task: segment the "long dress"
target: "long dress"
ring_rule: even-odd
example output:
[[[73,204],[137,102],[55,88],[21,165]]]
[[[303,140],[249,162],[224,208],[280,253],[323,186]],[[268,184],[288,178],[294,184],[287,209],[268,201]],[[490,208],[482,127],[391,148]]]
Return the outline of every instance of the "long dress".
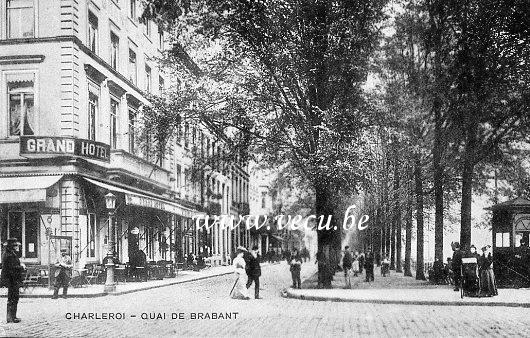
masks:
[[[493,260],[491,254],[487,256],[482,255],[480,261],[480,267],[481,291],[488,296],[494,296],[498,295],[493,268]]]
[[[235,299],[248,299],[250,298],[247,290],[244,276],[246,275],[245,269],[246,265],[245,260],[241,257],[236,257],[233,261],[233,265],[235,272],[236,281],[232,292],[230,296]]]

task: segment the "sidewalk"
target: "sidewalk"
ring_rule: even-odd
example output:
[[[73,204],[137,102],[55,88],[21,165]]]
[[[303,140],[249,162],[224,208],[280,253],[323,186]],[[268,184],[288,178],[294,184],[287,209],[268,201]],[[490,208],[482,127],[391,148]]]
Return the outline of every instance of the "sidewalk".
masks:
[[[495,306],[530,307],[530,289],[498,289],[499,295],[494,297],[468,297],[460,298],[460,292],[453,291],[453,287],[448,285],[433,285],[426,281],[419,281],[412,277],[404,277],[402,273],[391,272],[390,276],[382,277],[379,268],[375,268],[375,281],[369,283],[364,281],[365,275],[352,277],[352,289],[344,289],[345,285],[343,272],[338,272],[335,276],[332,283],[332,289],[317,289],[316,266],[313,275],[302,283],[302,289],[288,289],[285,293],[285,297],[307,300],[366,303],[405,304],[421,305],[478,306]]]
[[[104,284],[91,285],[80,287],[68,287],[68,298],[84,298],[99,297],[109,295],[120,295],[162,287],[219,276],[233,273],[233,266],[216,266],[199,271],[199,272],[187,270],[178,272],[178,276],[173,278],[165,278],[162,280],[152,280],[145,282],[134,282],[120,283],[116,285],[116,292],[108,294],[104,292]],[[28,288],[25,292],[20,293],[20,298],[51,298],[53,291],[45,287]],[[0,297],[7,297],[7,288],[0,288]],[[62,295],[62,289],[59,289],[59,295]]]

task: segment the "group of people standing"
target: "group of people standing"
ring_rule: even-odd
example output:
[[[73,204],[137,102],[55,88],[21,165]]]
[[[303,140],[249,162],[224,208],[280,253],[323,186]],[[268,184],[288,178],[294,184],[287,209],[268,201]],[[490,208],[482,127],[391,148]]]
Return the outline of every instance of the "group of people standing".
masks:
[[[489,297],[498,295],[498,293],[493,270],[493,258],[491,252],[491,246],[487,245],[481,248],[482,254],[477,253],[476,247],[471,244],[469,251],[461,250],[460,244],[457,242],[452,244],[453,251],[452,265],[452,269],[454,277],[455,286],[454,291],[460,291],[460,284],[462,284],[462,288],[469,294],[474,293],[480,295],[484,295]],[[477,263],[471,263],[468,268],[464,268],[463,261],[464,258],[475,258]],[[476,283],[477,279],[480,283]]]
[[[352,272],[355,277],[362,273],[364,268],[366,272],[366,282],[374,281],[374,257],[371,251],[369,251],[365,254],[366,253],[360,253],[356,251],[352,254],[350,251],[349,246],[345,246],[344,254],[342,261],[342,267],[344,272],[345,278],[346,287],[351,289],[351,280],[350,275]]]
[[[249,253],[245,247],[238,247],[236,251],[236,256],[233,261],[233,264],[236,280],[230,294],[231,298],[240,299],[250,299],[249,292],[248,290],[254,282],[255,289],[254,296],[255,299],[263,299],[259,295],[259,277],[261,276],[260,257],[258,253],[258,247],[254,245]],[[245,284],[244,277],[245,273],[247,276],[247,280]]]
[[[17,316],[20,288],[23,284],[23,276],[26,268],[19,258],[19,253],[21,244],[17,238],[9,238],[5,244],[5,249],[2,256],[2,268],[0,280],[1,286],[8,288],[6,318],[7,323],[19,323],[21,320]],[[55,265],[56,269],[54,275],[55,279],[53,299],[57,299],[59,289],[63,287],[63,298],[67,298],[67,292],[69,284],[71,278],[72,262],[71,258],[68,254],[68,250],[63,248],[60,256],[57,260]]]

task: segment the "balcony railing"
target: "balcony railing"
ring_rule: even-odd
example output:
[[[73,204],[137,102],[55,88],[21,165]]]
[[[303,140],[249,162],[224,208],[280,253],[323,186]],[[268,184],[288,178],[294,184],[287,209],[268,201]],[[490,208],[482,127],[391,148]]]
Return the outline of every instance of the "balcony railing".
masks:
[[[158,184],[166,187],[170,187],[171,177],[171,172],[145,160],[122,150],[111,150],[110,170],[125,171],[141,178],[156,182]]]

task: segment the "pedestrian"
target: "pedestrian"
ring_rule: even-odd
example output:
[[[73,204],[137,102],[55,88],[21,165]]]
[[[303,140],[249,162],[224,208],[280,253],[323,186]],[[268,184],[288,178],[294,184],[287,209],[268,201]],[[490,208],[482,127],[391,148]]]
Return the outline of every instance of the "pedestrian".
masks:
[[[255,287],[255,299],[263,299],[259,295],[259,277],[261,276],[260,259],[257,251],[258,247],[254,245],[251,251],[249,256],[248,254],[248,261],[246,266],[246,270],[248,278],[247,285],[246,283],[247,290],[251,286],[254,281]]]
[[[343,258],[342,267],[344,272],[345,280],[345,288],[351,288],[351,285],[350,272],[352,268],[352,264],[353,260],[351,252],[349,250],[349,246],[345,246],[345,250]]]
[[[453,251],[452,264],[452,268],[454,279],[455,286],[454,291],[459,291],[461,279],[461,275],[462,259],[463,255],[461,249],[460,251],[460,246],[459,242],[455,242],[451,244]]]
[[[381,265],[381,273],[383,277],[386,277],[387,274],[389,274],[389,265],[390,263],[388,255],[385,255]]]
[[[356,251],[354,255],[353,254],[352,271],[355,277],[357,277],[359,272],[359,253]]]
[[[359,273],[361,273],[362,274],[364,266],[365,259],[365,255],[362,251],[359,257]]]
[[[490,297],[498,295],[493,268],[493,260],[492,255],[490,251],[491,246],[487,245],[481,248],[483,253],[479,260],[479,268],[481,284],[481,293],[483,293],[487,296]]]
[[[297,249],[295,249],[291,258],[290,265],[290,270],[292,278],[293,283],[292,284],[292,288],[296,288],[301,289],[301,279],[300,275],[302,260],[301,256]]]
[[[364,265],[366,272],[366,282],[374,281],[374,256],[372,252],[368,251],[366,256],[365,258]]]
[[[56,279],[54,289],[54,293],[51,299],[57,299],[58,297],[59,288],[63,287],[63,293],[62,297],[67,299],[67,294],[69,282],[72,274],[71,269],[72,271],[72,262],[71,258],[68,254],[68,250],[64,248],[59,251],[61,251],[61,255],[57,260],[55,264],[56,268],[57,268],[54,275]]]
[[[16,317],[19,298],[19,289],[22,284],[22,274],[25,268],[24,264],[20,262],[17,251],[18,253],[21,243],[15,238],[9,238],[7,241],[5,251],[2,257],[1,285],[8,288],[7,299],[7,308],[6,315],[7,323],[18,323],[22,320]]]
[[[246,300],[250,299],[247,288],[244,281],[243,276],[245,273],[246,263],[243,257],[247,250],[243,247],[238,247],[236,251],[236,256],[233,260],[234,273],[236,278],[236,280],[230,294],[230,297],[236,299],[246,299]]]

